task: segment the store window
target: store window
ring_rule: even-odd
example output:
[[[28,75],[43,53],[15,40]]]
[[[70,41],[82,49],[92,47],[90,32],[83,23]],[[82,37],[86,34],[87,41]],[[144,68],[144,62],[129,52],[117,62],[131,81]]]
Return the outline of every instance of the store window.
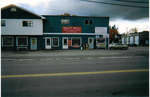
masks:
[[[81,39],[79,38],[72,38],[72,47],[80,47],[80,45]]]
[[[70,22],[70,20],[68,19],[61,19],[61,24],[69,24]]]
[[[4,27],[6,26],[6,21],[5,20],[1,20],[1,26]]]
[[[26,37],[18,37],[17,40],[17,46],[27,46],[28,44],[28,38]]]
[[[12,47],[14,43],[14,41],[13,37],[2,37],[2,46],[7,47]]]
[[[53,38],[52,39],[52,43],[53,47],[58,47],[59,45],[59,38],[57,37]]]
[[[23,27],[32,27],[33,26],[33,22],[31,21],[23,21],[22,23]]]

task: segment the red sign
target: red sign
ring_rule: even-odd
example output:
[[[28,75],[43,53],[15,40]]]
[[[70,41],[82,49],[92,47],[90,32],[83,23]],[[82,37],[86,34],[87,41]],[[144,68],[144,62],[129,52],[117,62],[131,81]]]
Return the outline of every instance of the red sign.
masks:
[[[80,27],[75,27],[69,26],[71,27],[63,27],[62,29],[62,33],[81,33],[82,32],[82,28]]]

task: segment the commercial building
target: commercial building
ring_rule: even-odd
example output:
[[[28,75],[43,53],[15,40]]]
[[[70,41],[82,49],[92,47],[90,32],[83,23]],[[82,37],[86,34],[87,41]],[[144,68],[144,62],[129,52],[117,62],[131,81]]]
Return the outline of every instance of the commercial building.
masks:
[[[43,29],[44,29],[43,36],[45,40],[45,49],[80,49],[81,47],[85,48],[84,47],[88,46],[88,49],[101,48],[107,48],[108,46],[109,32],[108,28],[109,22],[109,18],[107,17],[97,17],[79,16],[68,16],[44,15],[45,19]]]
[[[130,46],[148,46],[149,44],[149,32],[147,31],[142,31],[144,32],[139,32],[127,34],[123,34],[121,40],[122,38],[122,44],[126,44]]]
[[[27,10],[22,8],[15,5],[10,5],[3,8],[2,7],[1,14],[1,37],[2,35],[1,40],[2,38],[1,43],[2,49],[15,49],[13,50],[22,49],[33,50],[37,50],[42,48],[43,26],[43,19],[45,19],[45,18],[41,16]]]
[[[15,5],[10,5],[3,8],[2,9],[2,17],[1,24],[2,28],[1,32],[2,38],[2,49],[16,49],[14,50],[23,49],[31,50],[50,49],[83,49],[106,48],[107,50],[109,43],[109,17],[100,17],[80,16],[74,16],[54,15],[38,15],[34,13],[22,8]]]

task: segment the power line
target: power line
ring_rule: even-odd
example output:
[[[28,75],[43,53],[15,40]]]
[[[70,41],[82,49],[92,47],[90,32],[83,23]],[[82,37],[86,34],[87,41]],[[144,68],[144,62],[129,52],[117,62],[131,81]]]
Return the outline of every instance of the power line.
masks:
[[[144,3],[148,4],[149,2],[137,1],[125,0],[112,0],[115,1],[123,2],[132,3]]]
[[[115,5],[122,6],[129,7],[142,8],[148,8],[150,7],[140,6],[130,5],[122,4],[118,4],[105,2],[95,1],[91,1],[87,0],[89,1],[85,0],[79,0],[81,1],[94,3],[100,3],[104,4]]]

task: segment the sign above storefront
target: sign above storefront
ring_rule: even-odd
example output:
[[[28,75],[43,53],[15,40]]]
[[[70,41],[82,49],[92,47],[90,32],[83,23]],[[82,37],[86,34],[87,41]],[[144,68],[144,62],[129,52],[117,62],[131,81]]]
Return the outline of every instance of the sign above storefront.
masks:
[[[95,34],[100,35],[104,35],[104,36],[108,34],[107,31],[107,27],[95,27]]]
[[[81,27],[73,26],[67,26],[62,28],[62,33],[82,33],[82,28]]]

